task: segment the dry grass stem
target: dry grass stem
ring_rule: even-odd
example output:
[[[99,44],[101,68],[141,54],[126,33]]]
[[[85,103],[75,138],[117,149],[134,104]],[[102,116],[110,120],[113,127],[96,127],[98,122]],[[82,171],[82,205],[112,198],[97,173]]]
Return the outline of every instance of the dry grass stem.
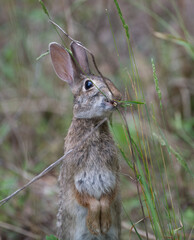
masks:
[[[50,165],[39,174],[36,176],[26,184],[7,197],[1,200],[0,202],[0,206],[4,205],[7,202],[16,195],[23,190],[30,186],[30,185],[44,176],[53,169],[57,166],[73,151],[74,151],[79,148],[88,137],[101,126],[104,122],[108,120],[109,119],[105,118],[104,119],[100,121],[98,125],[80,142],[76,147],[72,149],[67,152],[60,158]]]

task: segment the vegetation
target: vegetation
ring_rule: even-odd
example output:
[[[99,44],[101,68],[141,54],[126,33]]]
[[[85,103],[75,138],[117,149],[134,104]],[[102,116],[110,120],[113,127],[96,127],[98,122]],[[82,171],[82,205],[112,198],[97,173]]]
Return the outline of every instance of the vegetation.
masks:
[[[72,97],[67,85],[55,77],[47,51],[49,42],[56,41],[68,47],[70,42],[62,32],[49,23],[47,19],[52,19],[75,39],[80,41],[94,54],[100,71],[114,81],[123,94],[123,110],[114,114],[111,130],[120,151],[121,167],[121,180],[123,211],[122,224],[123,230],[122,239],[193,239],[194,216],[192,195],[193,191],[193,169],[192,160],[194,145],[194,121],[192,117],[194,104],[192,80],[194,76],[193,63],[194,59],[193,16],[194,3],[190,1],[138,0],[103,1],[99,2],[82,0],[70,1],[42,1],[32,0],[18,1],[8,0],[0,10],[1,35],[0,46],[1,57],[0,62],[1,77],[0,82],[0,116],[1,120],[0,131],[0,199],[5,198],[63,155],[63,141],[72,118]],[[0,207],[0,239],[54,239],[57,207],[57,185],[58,167],[5,204]]]

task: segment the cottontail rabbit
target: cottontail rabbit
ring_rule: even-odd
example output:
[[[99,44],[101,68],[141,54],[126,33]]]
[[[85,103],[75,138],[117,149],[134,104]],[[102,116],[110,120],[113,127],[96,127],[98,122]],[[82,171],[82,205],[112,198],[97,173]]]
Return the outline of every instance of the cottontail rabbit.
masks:
[[[59,78],[68,83],[74,96],[73,119],[67,135],[65,139],[65,152],[80,146],[69,155],[64,160],[60,170],[59,182],[60,190],[60,201],[57,226],[59,239],[64,240],[119,240],[121,228],[120,223],[120,213],[121,203],[119,193],[119,180],[118,173],[119,167],[116,148],[112,138],[106,121],[91,134],[89,134],[102,119],[109,116],[115,108],[112,100],[121,100],[121,94],[116,88],[110,80],[101,78],[90,73],[86,51],[78,43],[72,42],[71,45],[72,56],[63,47],[56,43],[49,44],[51,58],[54,69]],[[90,135],[86,140],[86,135]]]

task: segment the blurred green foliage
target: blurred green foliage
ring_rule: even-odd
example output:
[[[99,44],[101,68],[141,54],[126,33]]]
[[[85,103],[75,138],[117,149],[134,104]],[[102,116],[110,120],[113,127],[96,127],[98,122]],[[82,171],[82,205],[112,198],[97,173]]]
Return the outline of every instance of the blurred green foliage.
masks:
[[[46,236],[46,240],[57,240],[59,239],[52,235],[48,236]]]

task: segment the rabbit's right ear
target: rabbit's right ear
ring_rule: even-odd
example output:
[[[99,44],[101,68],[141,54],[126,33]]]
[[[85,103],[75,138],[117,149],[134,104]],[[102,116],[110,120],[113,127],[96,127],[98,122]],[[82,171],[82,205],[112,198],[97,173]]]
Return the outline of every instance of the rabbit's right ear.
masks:
[[[81,72],[86,75],[89,74],[90,74],[90,72],[88,60],[86,50],[83,48],[81,43],[77,44],[76,42],[71,42],[71,48],[73,56],[74,62],[75,60],[76,65]]]
[[[65,81],[71,86],[73,85],[74,79],[74,68],[70,54],[60,45],[57,43],[54,42],[49,44],[49,48],[52,62],[54,69],[58,77],[64,81]]]

